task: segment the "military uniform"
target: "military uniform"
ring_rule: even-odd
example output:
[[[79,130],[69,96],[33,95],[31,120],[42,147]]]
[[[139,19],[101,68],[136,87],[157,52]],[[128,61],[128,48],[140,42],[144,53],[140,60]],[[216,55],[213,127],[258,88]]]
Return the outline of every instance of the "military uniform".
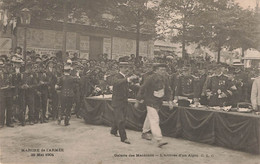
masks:
[[[231,81],[232,80],[229,80],[227,76],[223,74],[219,75],[217,75],[210,78],[207,84],[207,90],[209,102],[209,106],[222,106],[229,105],[232,103],[229,101],[231,96],[233,95],[233,91],[236,90],[236,89]]]
[[[14,92],[12,84],[12,75],[10,74],[5,73],[3,68],[0,68],[2,71],[0,74],[0,111],[0,126],[3,126],[5,123],[6,120],[6,125],[9,127],[13,127],[12,121],[12,117],[13,111],[12,112],[13,100],[13,92]],[[5,116],[6,114],[6,118]]]
[[[57,74],[54,72],[47,71],[46,73],[48,80],[48,91],[49,95],[48,93],[49,99],[51,100],[51,104],[50,102],[52,108],[50,112],[53,119],[59,118],[58,117],[58,95],[56,89],[55,91],[55,86],[57,83]]]
[[[37,81],[39,85],[38,86],[37,90],[36,103],[36,108],[35,117],[37,121],[36,122],[40,119],[41,123],[45,123],[47,122],[46,113],[47,104],[48,96],[48,79],[46,73],[40,70],[36,74]]]
[[[24,124],[25,122],[26,107],[28,106],[29,112],[28,114],[29,122],[30,125],[33,125],[35,120],[34,118],[35,114],[34,115],[35,109],[35,96],[36,92],[37,82],[35,78],[35,75],[31,72],[25,72],[27,73],[23,73],[23,82],[22,87],[24,90],[24,103],[22,107],[21,114],[22,123]]]
[[[59,88],[60,86],[61,92],[61,111],[59,111],[59,124],[63,117],[64,115],[65,117],[65,126],[69,125],[69,122],[71,114],[71,110],[74,100],[75,93],[74,92],[76,79],[70,75],[68,73],[67,75],[63,75],[60,79],[58,83]]]
[[[14,112],[17,114],[18,119],[24,127],[25,123],[25,121],[24,123],[21,117],[21,114],[23,109],[22,108],[24,105],[24,101],[25,91],[22,87],[21,89],[23,78],[23,74],[19,72],[16,72],[12,74],[12,82],[14,87],[15,87],[14,93],[14,97],[15,103],[14,101],[15,107],[18,111]]]
[[[189,106],[189,101],[188,103],[187,99],[191,99],[197,102],[200,96],[199,95],[199,87],[200,89],[199,82],[199,78],[191,75],[187,75],[189,76],[180,76],[177,83],[177,87],[176,89],[175,96],[177,96],[178,102],[178,103],[181,107],[182,105],[186,106]]]

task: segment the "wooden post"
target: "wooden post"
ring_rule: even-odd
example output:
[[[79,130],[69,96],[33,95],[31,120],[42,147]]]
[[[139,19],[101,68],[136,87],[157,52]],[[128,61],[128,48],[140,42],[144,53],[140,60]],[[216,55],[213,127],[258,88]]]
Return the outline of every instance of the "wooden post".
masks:
[[[26,68],[27,61],[26,57],[27,58],[26,50],[27,52],[26,48],[27,50],[27,39],[26,41],[27,35],[27,27],[24,27],[24,37],[23,50],[23,57],[25,62],[25,66]]]
[[[67,5],[67,0],[64,0],[63,9],[63,14],[64,18],[63,22],[64,20],[63,25],[63,36],[62,51],[62,55],[63,61],[66,61],[66,47],[67,31],[67,24],[68,20]]]

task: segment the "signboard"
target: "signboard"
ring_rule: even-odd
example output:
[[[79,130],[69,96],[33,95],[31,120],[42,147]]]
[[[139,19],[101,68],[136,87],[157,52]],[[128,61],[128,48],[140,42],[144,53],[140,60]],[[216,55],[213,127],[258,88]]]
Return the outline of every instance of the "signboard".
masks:
[[[9,54],[10,50],[12,47],[12,42],[11,38],[0,38],[0,54],[7,54],[5,55]]]
[[[113,59],[117,59],[120,57],[125,56],[129,56],[132,54],[136,54],[136,41],[134,40],[121,38],[115,37],[113,37],[113,43],[112,50],[113,54],[112,57]],[[148,41],[140,41],[139,44],[139,52],[140,56],[146,57],[150,55],[153,50],[153,42],[149,43]],[[151,53],[148,53],[149,52]]]
[[[111,38],[104,38],[103,41],[103,53],[108,54],[108,57],[112,56],[111,55],[111,41],[112,43]]]
[[[30,48],[44,48],[60,50],[62,49],[63,37],[63,33],[60,31],[48,30],[38,29],[28,28],[26,29],[26,33],[27,39],[26,37],[27,47]],[[67,32],[66,43],[66,49],[69,50],[76,50],[76,33],[72,32]],[[18,45],[23,47],[24,39],[24,28],[18,28],[18,34],[17,41]]]
[[[90,45],[89,36],[80,36],[80,58],[90,59],[89,58],[89,49]]]

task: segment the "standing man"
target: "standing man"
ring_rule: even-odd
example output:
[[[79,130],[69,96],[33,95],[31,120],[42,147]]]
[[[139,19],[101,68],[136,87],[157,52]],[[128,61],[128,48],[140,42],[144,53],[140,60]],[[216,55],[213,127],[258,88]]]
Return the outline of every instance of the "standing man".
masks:
[[[117,131],[119,131],[121,142],[128,144],[130,144],[130,142],[127,138],[125,128],[126,117],[128,101],[128,93],[129,89],[128,84],[130,82],[137,77],[135,76],[127,77],[128,70],[129,68],[128,63],[123,63],[122,61],[119,66],[119,72],[112,77],[111,82],[113,86],[112,103],[112,104],[114,111],[114,121],[112,124],[111,132],[109,132],[113,135],[118,136]]]
[[[15,110],[15,114],[20,122],[22,126],[25,126],[25,122],[23,122],[23,121],[20,114],[22,112],[22,108],[24,105],[24,99],[25,93],[23,87],[22,89],[23,73],[22,74],[21,69],[23,62],[20,58],[14,57],[12,57],[11,61],[14,67],[14,73],[12,75],[12,83],[15,88],[14,89],[14,100],[15,108],[18,108]]]
[[[259,97],[260,89],[260,77],[257,77],[254,81],[252,86],[251,95],[251,101],[253,109],[256,111],[260,110],[260,95]]]
[[[58,125],[59,124],[65,115],[64,125],[66,126],[70,125],[69,122],[71,115],[71,110],[74,100],[75,93],[74,92],[76,79],[70,75],[72,67],[68,65],[65,65],[64,68],[64,75],[60,78],[58,83],[55,87],[56,89],[60,88],[61,90],[61,111],[59,111]]]
[[[199,99],[199,87],[200,89],[199,82],[199,77],[197,77],[191,74],[191,68],[187,67],[183,67],[183,75],[178,78],[175,95],[176,97],[174,98],[178,100],[179,107],[180,106],[189,106],[190,104],[189,99],[193,100],[194,104],[198,105]]]
[[[12,123],[12,116],[13,94],[12,78],[12,74],[8,74],[8,71],[5,65],[6,63],[4,59],[2,58],[0,58],[0,128],[4,126],[5,122],[7,127],[14,127],[14,125]]]
[[[149,138],[148,137],[148,132],[151,130],[152,133],[154,138],[157,142],[160,148],[164,145],[168,144],[167,142],[163,142],[162,139],[162,135],[161,130],[159,124],[159,117],[158,113],[162,105],[163,101],[164,97],[165,98],[169,101],[169,106],[171,110],[173,107],[172,101],[171,90],[169,85],[169,81],[167,77],[165,77],[167,65],[165,64],[158,64],[153,67],[154,71],[154,73],[147,78],[144,83],[141,87],[137,96],[137,101],[135,105],[136,109],[139,105],[139,102],[144,102],[147,108],[147,115],[144,123],[143,128],[142,138],[147,139],[151,139]]]

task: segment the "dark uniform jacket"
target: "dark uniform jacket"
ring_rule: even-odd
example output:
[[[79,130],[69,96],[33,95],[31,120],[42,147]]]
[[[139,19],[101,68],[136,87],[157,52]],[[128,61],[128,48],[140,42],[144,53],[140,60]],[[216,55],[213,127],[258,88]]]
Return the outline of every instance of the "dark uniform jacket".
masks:
[[[117,107],[123,106],[127,105],[128,101],[128,94],[129,88],[127,80],[122,74],[118,73],[112,77],[111,82],[113,86],[112,102],[112,106]]]
[[[155,73],[151,75],[145,80],[143,85],[141,86],[137,95],[137,100],[144,100],[144,103],[148,106],[150,106],[156,108],[160,108],[162,104],[163,100],[163,99],[172,100],[172,92],[169,83],[169,79],[158,74]]]
[[[58,84],[60,87],[61,85],[61,96],[66,97],[74,97],[75,95],[75,93],[74,92],[76,79],[70,75],[65,75],[63,76],[62,76]]]
[[[191,99],[195,98],[199,98],[200,97],[199,94],[200,85],[199,84],[199,78],[195,77],[191,75],[189,76],[183,76],[179,77],[177,84],[176,93],[175,91],[175,96],[181,96],[186,97]]]

